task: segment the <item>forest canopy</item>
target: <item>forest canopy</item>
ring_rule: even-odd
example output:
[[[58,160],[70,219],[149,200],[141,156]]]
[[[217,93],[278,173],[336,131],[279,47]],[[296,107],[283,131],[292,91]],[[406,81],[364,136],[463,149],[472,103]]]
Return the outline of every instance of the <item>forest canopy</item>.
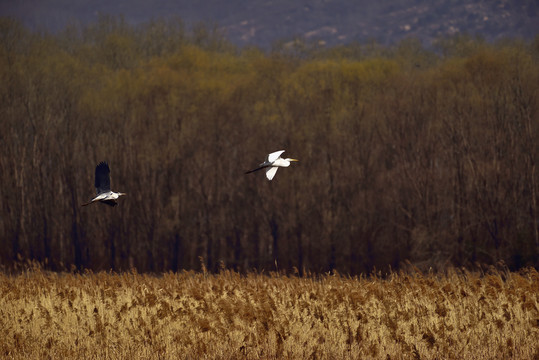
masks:
[[[201,24],[187,31],[180,20],[155,21],[133,27],[120,18],[104,17],[94,24],[83,27],[71,26],[56,35],[31,31],[12,19],[0,17],[0,144],[0,262],[5,268],[32,259],[52,269],[70,269],[162,271],[187,269],[290,270],[358,274],[376,269],[399,268],[405,261],[424,269],[503,262],[513,269],[539,265],[539,176],[538,163],[539,113],[539,36],[529,43],[511,39],[492,44],[463,35],[439,40],[435,49],[425,49],[417,40],[409,39],[389,48],[370,43],[326,48],[300,41],[277,44],[272,51],[234,47],[214,28]],[[127,193],[118,207],[79,206],[93,197],[93,169],[101,160],[110,163],[113,189]],[[270,152],[281,149],[301,160],[269,182],[260,174],[243,175]]]

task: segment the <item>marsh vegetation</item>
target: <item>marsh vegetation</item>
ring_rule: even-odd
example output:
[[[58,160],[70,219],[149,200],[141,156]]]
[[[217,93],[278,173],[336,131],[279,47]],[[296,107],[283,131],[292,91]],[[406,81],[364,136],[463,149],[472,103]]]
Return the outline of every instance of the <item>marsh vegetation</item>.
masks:
[[[168,273],[158,276],[135,273],[50,273],[34,267],[16,275],[0,275],[0,357],[14,359],[44,358],[97,359],[341,359],[375,358],[386,359],[533,359],[539,357],[539,275],[536,270],[526,269],[518,273],[496,270],[482,272],[450,269],[443,275],[414,271],[357,277],[342,276],[337,274],[309,275],[305,277],[250,273],[242,275],[226,269],[217,274],[188,272]]]

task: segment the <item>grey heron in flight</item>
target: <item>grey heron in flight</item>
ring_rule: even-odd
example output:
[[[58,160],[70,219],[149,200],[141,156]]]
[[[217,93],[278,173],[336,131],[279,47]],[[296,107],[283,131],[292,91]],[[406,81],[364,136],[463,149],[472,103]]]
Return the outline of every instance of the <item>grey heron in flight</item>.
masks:
[[[281,154],[285,152],[285,150],[281,150],[268,154],[266,160],[262,163],[256,168],[245,173],[248,174],[262,169],[266,169],[266,175],[267,179],[271,181],[275,175],[279,167],[288,167],[292,161],[298,161],[300,160],[289,158],[281,158]]]
[[[81,206],[86,206],[93,203],[97,201],[106,204],[110,206],[117,206],[117,200],[120,196],[127,195],[124,193],[111,191],[110,184],[110,170],[108,164],[105,162],[101,162],[96,166],[95,173],[95,184],[97,196],[87,203],[86,203]]]

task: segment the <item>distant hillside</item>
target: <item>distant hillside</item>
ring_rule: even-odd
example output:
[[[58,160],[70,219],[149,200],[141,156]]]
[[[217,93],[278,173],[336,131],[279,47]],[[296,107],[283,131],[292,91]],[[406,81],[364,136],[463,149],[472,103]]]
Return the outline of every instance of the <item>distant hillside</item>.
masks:
[[[114,2],[99,0],[13,0],[0,2],[0,15],[18,17],[28,26],[53,30],[61,29],[69,22],[87,23],[96,20],[99,14],[123,15],[129,23],[145,22],[153,18],[179,17],[189,26],[200,21],[216,24],[233,43],[241,46],[250,44],[268,48],[275,41],[284,41],[298,37],[328,45],[375,40],[382,44],[390,44],[410,36],[419,38],[426,46],[438,37],[464,32],[473,35],[479,35],[490,41],[506,37],[530,39],[539,34],[539,2],[535,0],[500,0],[482,1],[460,0],[381,0],[377,1],[365,0],[354,1],[344,0],[248,0],[197,0],[157,0],[153,1],[137,0],[119,0]]]

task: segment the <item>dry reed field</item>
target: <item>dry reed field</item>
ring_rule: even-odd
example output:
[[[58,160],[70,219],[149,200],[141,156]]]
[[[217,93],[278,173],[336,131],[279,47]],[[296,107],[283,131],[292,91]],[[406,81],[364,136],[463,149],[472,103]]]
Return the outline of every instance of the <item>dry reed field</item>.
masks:
[[[348,359],[369,358],[398,359],[539,359],[539,273],[532,268],[520,272],[492,271],[486,273],[452,269],[444,274],[394,273],[385,277],[373,276],[353,278],[339,275],[328,275],[299,277],[274,274],[242,274],[225,270],[218,274],[187,272],[150,275],[135,273],[52,273],[36,268],[14,275],[0,274],[0,357],[11,359],[51,358],[56,359]]]

